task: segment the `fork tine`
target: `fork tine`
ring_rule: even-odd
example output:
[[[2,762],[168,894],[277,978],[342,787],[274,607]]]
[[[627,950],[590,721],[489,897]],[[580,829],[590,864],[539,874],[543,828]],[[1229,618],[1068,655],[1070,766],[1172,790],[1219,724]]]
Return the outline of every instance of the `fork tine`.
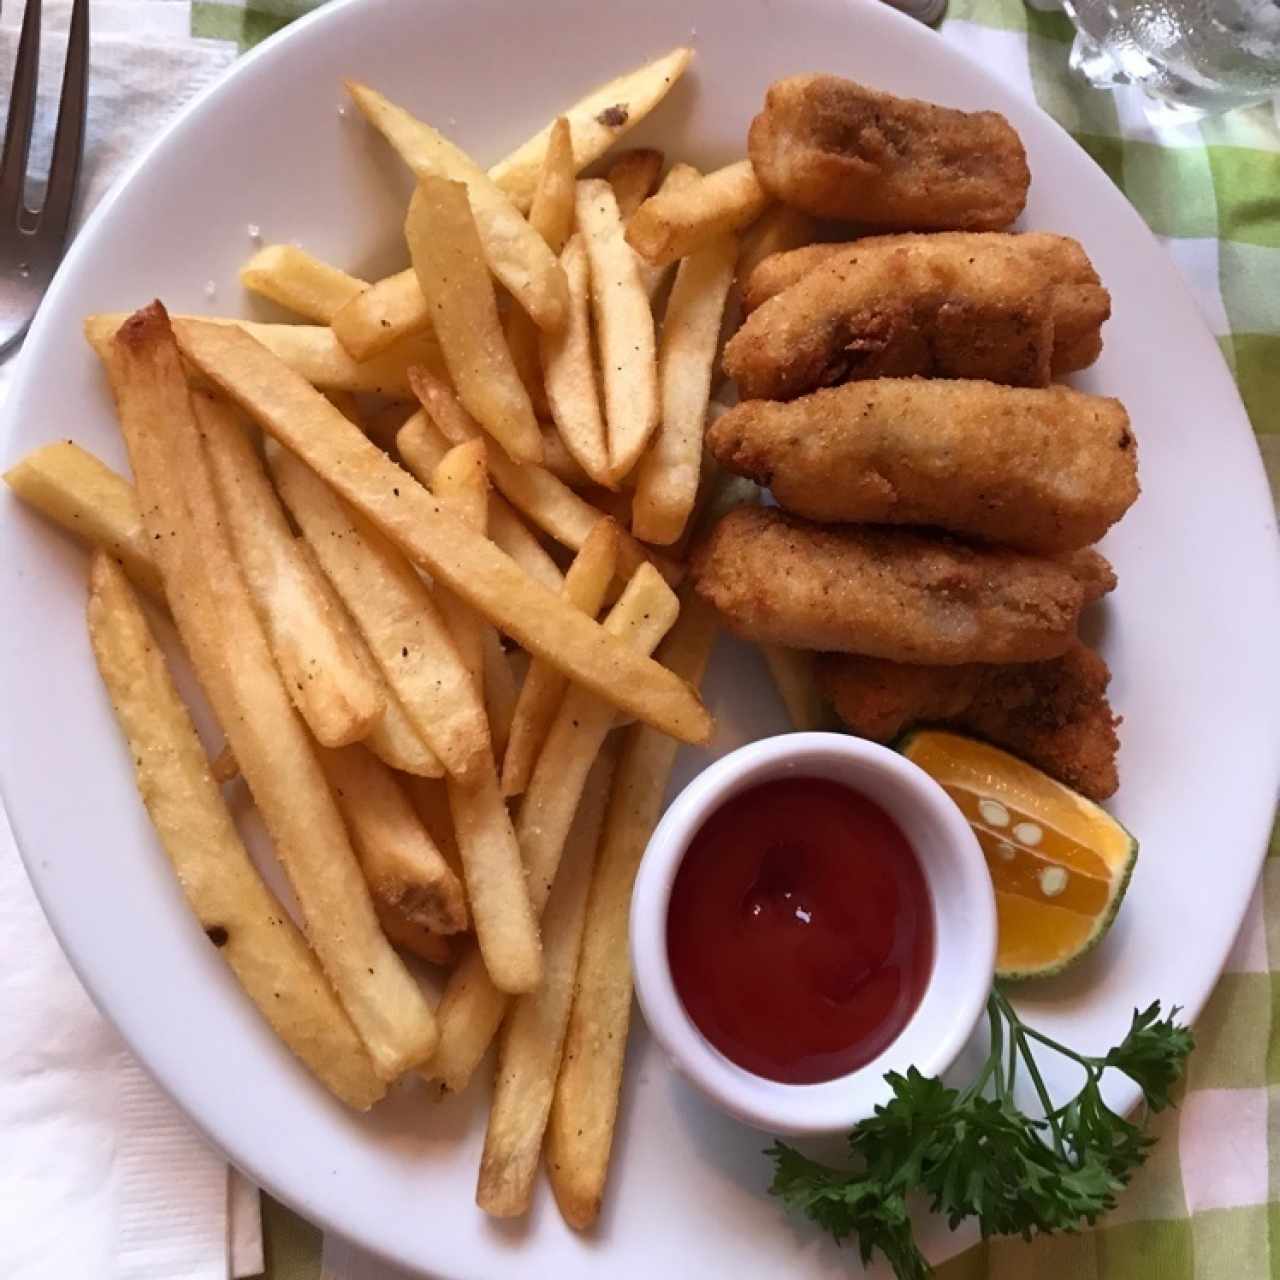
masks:
[[[75,0],[68,35],[66,59],[58,118],[45,201],[40,214],[39,233],[42,239],[54,238],[59,243],[65,235],[74,203],[82,156],[88,94],[89,52],[89,0]]]
[[[9,115],[0,162],[0,213],[18,215],[22,206],[29,150],[36,103],[40,37],[41,0],[27,0],[9,103]]]

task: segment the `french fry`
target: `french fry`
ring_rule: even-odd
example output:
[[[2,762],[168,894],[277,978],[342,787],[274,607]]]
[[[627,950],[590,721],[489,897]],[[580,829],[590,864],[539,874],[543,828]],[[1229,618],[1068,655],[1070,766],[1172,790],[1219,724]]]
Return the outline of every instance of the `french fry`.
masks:
[[[406,773],[426,778],[440,778],[444,773],[443,766],[414,726],[398,697],[384,680],[372,651],[329,580],[310,546],[302,536],[294,539],[298,552],[311,566],[315,583],[326,599],[330,617],[342,636],[348,648],[368,678],[378,687],[384,706],[382,715],[371,727],[364,740],[366,746],[387,765]]]
[[[652,264],[636,253],[637,265],[642,285],[651,304],[654,304],[663,286],[674,270],[675,263]],[[687,163],[675,163],[667,174],[658,190],[659,195],[675,193],[695,185],[701,180],[702,176],[697,169]]]
[[[708,174],[685,189],[659,193],[645,202],[629,222],[626,232],[627,242],[644,258],[655,265],[685,257],[716,237],[742,229],[757,219],[766,207],[767,199],[747,159]]]
[[[575,205],[575,169],[570,126],[566,117],[559,117],[552,123],[529,214],[529,223],[545,241],[553,254],[560,255],[573,229]]]
[[[589,180],[578,183],[576,213],[590,266],[592,304],[601,369],[611,475],[615,484],[629,473],[649,441],[658,423],[656,344],[654,323],[647,296],[641,283],[635,255],[629,250],[614,194],[605,180]]]
[[[320,761],[356,849],[368,888],[381,917],[387,912],[411,924],[443,935],[467,929],[468,917],[462,885],[437,848],[390,770],[361,745],[319,751]]]
[[[579,551],[602,514],[544,467],[528,464],[519,466],[495,449],[489,453],[489,472],[494,484],[513,505],[539,527],[570,549]],[[480,434],[479,427],[458,402],[446,383],[426,370],[413,371],[413,385],[427,413],[442,434],[452,442],[466,442]],[[625,582],[640,564],[651,560],[673,585],[679,583],[684,567],[644,547],[620,530],[618,574]]]
[[[540,659],[534,659],[530,664],[515,707],[508,744],[502,767],[502,791],[507,798],[523,793],[567,686],[566,678],[553,667]],[[619,538],[616,523],[602,518],[585,541],[564,579],[563,597],[589,617],[596,617],[615,574]]]
[[[418,177],[463,182],[486,258],[493,273],[541,328],[554,329],[563,323],[566,304],[565,283],[554,253],[524,218],[506,194],[460,149],[433,129],[367,86],[348,80],[345,86],[367,119],[384,135]]]
[[[90,571],[89,632],[97,663],[129,747],[140,793],[196,920],[230,966],[241,986],[282,1041],[346,1105],[365,1110],[382,1096],[386,1087],[304,938],[260,878],[241,841],[195,731],[128,580],[106,552],[95,551]]]
[[[431,1053],[437,1034],[435,1022],[417,986],[381,932],[353,850],[306,731],[289,701],[231,549],[200,440],[179,355],[165,311],[157,302],[129,319],[114,342],[109,369],[148,533],[152,534],[170,608],[201,684],[232,749],[296,894],[310,943],[384,1080],[396,1077]],[[316,393],[312,393],[340,421],[346,421]],[[237,328],[211,328],[240,337]]]
[[[599,397],[592,346],[590,310],[590,270],[582,237],[574,234],[566,246],[560,260],[568,282],[569,302],[567,322],[558,333],[540,335],[540,363],[547,402],[561,440],[589,478],[598,484],[613,488],[606,430]]]
[[[483,691],[485,704],[489,719],[495,761],[503,759],[508,742],[518,694],[518,688],[515,675],[496,628],[486,624],[482,632],[483,654]]]
[[[544,942],[544,978],[539,990],[514,1000],[501,1034],[494,1089],[477,1183],[476,1202],[485,1212],[498,1217],[515,1217],[529,1210],[572,1001],[587,898],[614,766],[614,753],[606,750],[599,755],[590,771],[542,923]]]
[[[442,780],[417,777],[405,777],[401,781],[420,820],[450,868],[461,878],[462,866],[449,805],[447,786]]]
[[[484,441],[477,439],[453,448],[442,458],[432,477],[431,488],[437,499],[473,529],[484,532],[487,525],[487,496],[488,484]],[[484,630],[490,626],[475,614],[469,605],[447,589],[437,587],[435,594],[438,606],[465,666],[471,674],[479,694],[483,698],[484,660]]]
[[[530,224],[545,241],[553,253],[559,255],[572,230],[574,211],[574,186],[575,174],[568,123],[561,117],[553,126],[529,217]],[[539,349],[539,328],[526,312],[514,305],[508,312],[504,324],[504,332],[513,360],[537,413],[545,417],[549,412],[543,380]]]
[[[489,752],[488,727],[476,685],[458,653],[429,589],[406,559],[364,515],[344,503],[305,463],[283,448],[268,445],[268,462],[278,490],[330,581],[362,633],[384,677],[401,702],[412,724],[451,775],[463,776],[478,768]]]
[[[351,649],[316,578],[316,569],[300,552],[279,501],[244,430],[226,405],[199,391],[191,398],[237,559],[290,697],[319,742],[326,747],[340,747],[365,737],[384,712],[385,704],[377,681],[371,678]]]
[[[571,488],[580,489],[590,485],[590,480],[577,461],[569,452],[555,427],[548,424],[543,431],[543,460],[541,465],[558,479]]]
[[[632,1002],[632,982],[628,942],[628,924],[632,887],[639,861],[665,804],[665,792],[678,745],[672,739],[639,725],[627,730],[617,768],[587,907],[574,999],[546,1137],[546,1167],[556,1199],[566,1223],[585,1230],[597,1219],[602,1199],[615,1126]],[[714,613],[690,592],[683,604],[681,616],[658,654],[663,662],[696,686],[701,680],[718,630]]]
[[[771,677],[794,729],[801,732],[822,730],[828,727],[830,718],[825,701],[819,691],[814,671],[814,654],[762,643],[760,648],[770,672]]]
[[[711,736],[712,720],[696,694],[682,681],[603,630],[528,575],[493,544],[445,511],[420,484],[377,449],[317,392],[255,340],[236,327],[180,321],[174,325],[183,355],[277,440],[316,471],[434,578],[451,588],[530,654],[545,657],[570,677],[615,703],[621,709],[685,741],[704,742]]]
[[[655,188],[664,163],[664,155],[659,149],[639,148],[621,152],[607,171],[607,179],[614,193],[621,217],[626,222]]]
[[[401,339],[424,332],[431,327],[430,312],[415,271],[411,267],[375,282],[353,296],[329,318],[333,332],[343,348],[357,361],[366,361],[394,346]]]
[[[318,390],[374,393],[401,399],[412,398],[406,371],[411,364],[420,364],[442,373],[444,367],[438,344],[429,332],[402,340],[376,358],[361,362],[353,360],[329,328],[313,325],[265,324],[229,318],[193,316],[173,318],[175,322],[185,319],[201,323],[235,328],[249,334],[285,365]],[[108,359],[111,340],[127,316],[124,312],[92,315],[84,321],[85,336],[101,359]]]
[[[425,928],[408,922],[375,900],[375,910],[386,937],[398,951],[409,954],[434,965],[447,966],[452,962],[454,952],[448,939]]]
[[[277,244],[263,247],[240,270],[240,280],[244,287],[308,319],[321,324],[329,324],[343,307],[368,287],[367,283],[323,262],[295,245]]]
[[[423,178],[411,199],[404,229],[421,290],[432,311],[434,329],[459,398],[471,414],[515,461],[540,462],[542,454],[541,438],[527,391],[519,378],[502,333],[490,278],[463,185],[446,179]]]
[[[601,157],[621,136],[641,121],[659,104],[682,75],[693,56],[693,49],[679,46],[660,57],[593,90],[562,114],[569,120],[575,168],[578,173]],[[552,127],[548,125],[489,170],[489,177],[510,196],[518,208],[525,211],[531,205]]]
[[[680,263],[665,313],[659,357],[661,424],[651,447],[639,465],[632,510],[632,530],[638,539],[660,545],[670,545],[679,539],[693,511],[701,471],[705,422],[720,331],[737,255],[736,238],[730,234],[711,240]]]
[[[735,276],[738,281],[744,282],[764,258],[812,243],[817,237],[817,222],[809,215],[788,205],[774,204],[769,206],[750,229],[742,236]]]
[[[514,510],[500,495],[491,492],[489,496],[488,536],[530,576],[557,592],[563,583],[563,575],[550,556]],[[404,466],[423,484],[429,486],[434,471],[452,445],[423,410],[419,409],[401,428],[396,437],[396,447]]]
[[[92,547],[101,547],[123,564],[131,580],[159,602],[164,602],[163,586],[153,558],[134,487],[92,454],[69,441],[59,441],[34,450],[5,473],[4,480],[22,500]]]
[[[570,687],[547,735],[517,819],[516,832],[528,877],[528,896],[536,919],[545,907],[587,775],[615,718],[613,708],[584,688]],[[440,1078],[451,1092],[464,1089],[501,1022],[506,1004],[483,974],[476,973],[473,966],[460,967],[451,978],[437,1011],[442,1034],[436,1054],[422,1071],[429,1078]],[[675,596],[653,567],[646,564],[638,570],[603,625],[614,635],[623,636],[637,649],[649,652],[674,621],[679,607]]]

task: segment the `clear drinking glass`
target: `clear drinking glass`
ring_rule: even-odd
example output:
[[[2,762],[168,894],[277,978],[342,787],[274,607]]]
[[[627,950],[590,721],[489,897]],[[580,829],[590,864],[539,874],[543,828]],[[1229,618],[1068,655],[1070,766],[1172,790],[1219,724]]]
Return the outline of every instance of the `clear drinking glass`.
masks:
[[[1071,66],[1097,86],[1136,85],[1166,103],[1203,112],[1215,112],[1263,101],[1280,92],[1280,0],[1062,0],[1079,33],[1071,54]]]

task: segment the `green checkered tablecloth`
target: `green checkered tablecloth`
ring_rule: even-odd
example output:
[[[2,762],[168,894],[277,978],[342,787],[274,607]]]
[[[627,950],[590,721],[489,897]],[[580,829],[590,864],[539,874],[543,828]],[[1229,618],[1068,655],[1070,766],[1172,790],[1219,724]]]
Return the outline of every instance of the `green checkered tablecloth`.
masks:
[[[1180,1107],[1157,1120],[1160,1143],[1115,1213],[1096,1230],[1027,1244],[1002,1240],[975,1247],[940,1268],[941,1280],[1148,1280],[1251,1280],[1280,1275],[1280,982],[1280,893],[1280,840],[1273,836],[1271,855],[1224,977],[1197,1025],[1198,1044]],[[1063,13],[1035,11],[1018,0],[952,0],[942,36],[1029,95],[1071,133],[1128,196],[1180,268],[1236,377],[1276,490],[1280,493],[1280,106],[1270,104],[1191,124],[1153,125],[1138,91],[1100,92],[1083,85],[1067,68],[1073,30]],[[250,46],[314,6],[299,0],[260,0],[249,7],[196,1],[192,6],[192,35]],[[321,1272],[320,1234],[278,1206],[266,1205],[268,1274],[274,1280],[311,1280]]]

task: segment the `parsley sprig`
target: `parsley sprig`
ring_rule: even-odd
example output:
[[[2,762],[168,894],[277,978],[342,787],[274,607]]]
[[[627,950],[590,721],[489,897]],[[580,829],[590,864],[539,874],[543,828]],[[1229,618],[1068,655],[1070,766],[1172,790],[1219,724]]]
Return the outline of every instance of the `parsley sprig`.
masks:
[[[959,1091],[912,1069],[886,1076],[895,1096],[849,1135],[853,1172],[826,1166],[777,1141],[767,1152],[776,1167],[770,1191],[842,1242],[855,1235],[864,1264],[879,1250],[900,1280],[926,1280],[932,1274],[914,1239],[907,1196],[921,1191],[954,1228],[963,1218],[976,1217],[984,1237],[1073,1231],[1111,1209],[1155,1139],[1106,1105],[1099,1085],[1106,1070],[1117,1069],[1140,1085],[1149,1112],[1164,1110],[1194,1043],[1190,1029],[1176,1023],[1177,1006],[1163,1019],[1158,1001],[1135,1015],[1124,1039],[1101,1058],[1079,1054],[1025,1023],[997,988],[987,1004],[991,1043],[986,1062],[971,1086]],[[1054,1106],[1035,1058],[1033,1044],[1051,1050],[1080,1065],[1086,1076],[1080,1092],[1063,1106]],[[1013,1101],[1015,1082],[1024,1068],[1045,1114],[1031,1118]]]

